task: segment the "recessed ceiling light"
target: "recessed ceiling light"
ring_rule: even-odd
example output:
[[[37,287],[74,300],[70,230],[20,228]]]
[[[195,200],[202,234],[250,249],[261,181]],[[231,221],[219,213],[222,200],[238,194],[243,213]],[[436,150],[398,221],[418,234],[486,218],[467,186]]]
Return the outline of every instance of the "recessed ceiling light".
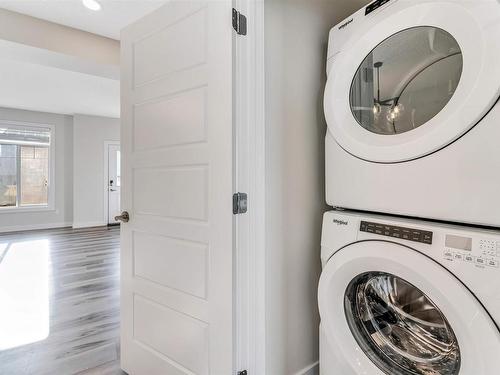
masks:
[[[101,5],[98,1],[94,0],[82,0],[83,5],[89,9],[94,11],[98,11],[101,10]]]

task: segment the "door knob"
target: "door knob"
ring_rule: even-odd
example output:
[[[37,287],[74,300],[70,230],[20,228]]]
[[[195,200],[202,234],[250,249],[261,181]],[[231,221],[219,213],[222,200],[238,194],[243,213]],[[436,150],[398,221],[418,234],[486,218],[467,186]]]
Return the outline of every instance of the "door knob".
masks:
[[[121,214],[121,215],[115,217],[115,221],[120,221],[125,223],[129,222],[130,217],[128,212],[127,211],[123,211]]]

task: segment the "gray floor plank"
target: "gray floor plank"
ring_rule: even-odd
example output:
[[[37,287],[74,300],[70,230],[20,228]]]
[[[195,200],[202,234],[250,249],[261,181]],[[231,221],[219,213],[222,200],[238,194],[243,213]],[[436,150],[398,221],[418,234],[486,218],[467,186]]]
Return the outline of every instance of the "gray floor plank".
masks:
[[[49,269],[45,279],[48,284],[47,295],[49,307],[49,333],[47,337],[33,342],[26,342],[10,348],[7,340],[3,340],[4,350],[0,350],[0,374],[11,375],[53,374],[62,375],[118,375],[125,374],[119,369],[119,226],[110,228],[72,229],[61,229],[21,232],[0,235],[0,277],[6,274],[11,263],[23,271],[23,262],[26,262],[26,269],[33,266],[33,258],[22,254],[24,250],[36,255],[37,247],[42,251],[48,251],[48,257],[41,257],[47,264],[40,265]],[[17,305],[26,308],[22,303],[23,291],[29,290],[30,285],[22,285],[24,278],[14,274],[11,283],[5,281],[0,287],[0,296],[13,296],[19,287],[20,292],[7,306]],[[17,321],[14,313],[12,325],[26,323]],[[28,248],[33,243],[33,249]]]

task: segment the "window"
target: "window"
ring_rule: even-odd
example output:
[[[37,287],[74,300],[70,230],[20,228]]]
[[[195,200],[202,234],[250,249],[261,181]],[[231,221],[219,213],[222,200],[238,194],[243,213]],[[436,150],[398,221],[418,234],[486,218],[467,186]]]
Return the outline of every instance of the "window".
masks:
[[[22,207],[49,207],[50,171],[51,129],[46,127],[29,127],[14,125],[4,125],[0,124],[0,209]]]

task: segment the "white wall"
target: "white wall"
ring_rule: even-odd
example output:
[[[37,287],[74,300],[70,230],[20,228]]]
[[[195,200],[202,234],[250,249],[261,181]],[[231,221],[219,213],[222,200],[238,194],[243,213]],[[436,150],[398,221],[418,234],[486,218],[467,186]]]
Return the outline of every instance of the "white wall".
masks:
[[[119,83],[120,71],[119,63],[120,55],[120,45],[119,41],[36,18],[2,9],[0,9],[0,74],[1,78],[0,93],[0,106],[5,107],[72,115],[76,113],[113,117],[119,117],[120,113],[119,97],[120,93]]]
[[[106,225],[106,218],[104,213],[104,141],[120,141],[120,119],[81,115],[74,115],[74,123],[73,188],[73,205],[74,227],[84,227]]]
[[[55,205],[53,210],[33,212],[14,212],[0,211],[0,232],[29,229],[34,229],[67,226],[71,225],[73,217],[72,190],[73,126],[73,120],[71,116],[3,108],[0,108],[0,120],[5,120],[46,124],[51,124],[55,126],[55,184],[53,187],[55,190]]]
[[[318,357],[318,334],[319,316],[317,310],[317,285],[320,273],[320,239],[322,214],[326,210],[324,186],[324,139],[326,128],[322,108],[322,97],[325,80],[326,51],[329,28],[363,5],[368,1],[353,0],[265,0],[266,128],[266,354],[266,373],[271,375],[306,374],[316,373]]]
[[[119,65],[120,53],[120,49],[119,42],[115,40],[80,30],[37,18],[3,9],[0,9],[0,39],[6,40],[17,43],[29,45],[44,50],[48,50],[81,59],[107,65]]]

